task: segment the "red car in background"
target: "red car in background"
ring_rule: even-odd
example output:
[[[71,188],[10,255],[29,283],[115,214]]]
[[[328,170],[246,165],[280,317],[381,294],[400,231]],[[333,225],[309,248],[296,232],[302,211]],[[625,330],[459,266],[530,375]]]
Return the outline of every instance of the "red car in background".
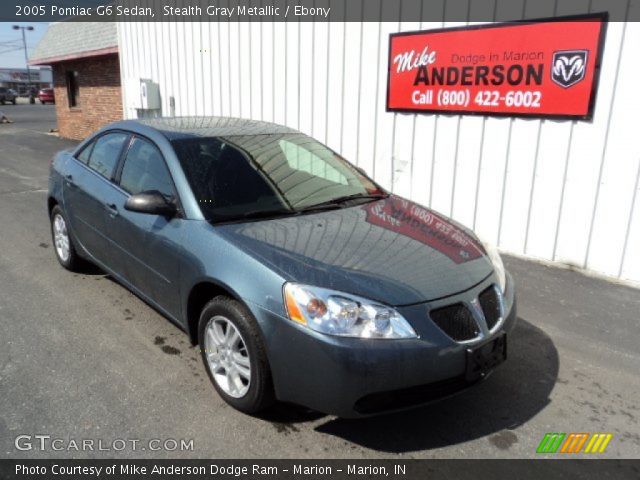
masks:
[[[54,90],[51,88],[47,88],[39,90],[38,95],[37,94],[39,101],[43,104],[48,103],[48,102],[53,104],[55,103]]]

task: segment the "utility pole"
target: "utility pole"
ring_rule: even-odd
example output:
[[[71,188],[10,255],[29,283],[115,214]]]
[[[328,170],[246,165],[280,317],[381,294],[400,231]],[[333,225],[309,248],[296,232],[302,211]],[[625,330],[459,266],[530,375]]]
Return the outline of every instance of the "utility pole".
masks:
[[[28,54],[26,40],[25,30],[30,31],[34,30],[34,26],[27,26],[13,25],[13,30],[21,30],[23,43],[24,53],[27,72],[27,87],[29,94],[31,103],[35,103],[35,100],[31,94],[31,80],[29,63],[28,58]]]

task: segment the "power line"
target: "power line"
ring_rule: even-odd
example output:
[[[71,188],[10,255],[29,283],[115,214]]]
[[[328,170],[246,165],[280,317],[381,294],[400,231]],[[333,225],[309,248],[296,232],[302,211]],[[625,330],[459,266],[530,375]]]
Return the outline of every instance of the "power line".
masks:
[[[22,47],[18,46],[10,48],[9,48],[2,50],[0,50],[0,54],[8,53],[10,52],[22,50]]]

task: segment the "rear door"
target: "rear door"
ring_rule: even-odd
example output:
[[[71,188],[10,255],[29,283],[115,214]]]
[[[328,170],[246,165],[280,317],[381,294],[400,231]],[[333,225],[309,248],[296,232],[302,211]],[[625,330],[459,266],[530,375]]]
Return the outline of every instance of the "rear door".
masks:
[[[178,319],[180,310],[179,293],[179,269],[182,250],[181,244],[185,223],[180,213],[172,218],[156,215],[146,214],[125,210],[124,205],[130,195],[151,191],[158,191],[166,198],[179,203],[174,184],[161,152],[151,141],[138,136],[134,136],[124,158],[119,178],[118,198],[113,200],[117,207],[117,215],[109,217],[109,229],[118,250],[118,254],[116,259],[117,269],[131,283],[147,295],[172,316]]]
[[[113,268],[110,261],[112,247],[109,238],[107,219],[111,212],[112,198],[116,187],[113,182],[119,159],[130,135],[119,130],[101,135],[89,144],[75,157],[68,162],[63,181],[63,199],[72,230],[80,244],[89,254],[109,268]]]

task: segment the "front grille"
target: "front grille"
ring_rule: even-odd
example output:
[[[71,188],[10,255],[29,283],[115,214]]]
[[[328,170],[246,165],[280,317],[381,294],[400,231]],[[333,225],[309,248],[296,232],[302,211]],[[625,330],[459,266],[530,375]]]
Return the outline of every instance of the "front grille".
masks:
[[[478,300],[482,308],[487,325],[490,330],[494,328],[499,321],[502,314],[500,302],[495,286],[490,286],[479,295]]]
[[[430,312],[431,319],[436,323],[436,325],[455,341],[462,341],[471,340],[479,336],[480,332],[479,327],[468,308],[460,302],[452,305],[437,309]]]

